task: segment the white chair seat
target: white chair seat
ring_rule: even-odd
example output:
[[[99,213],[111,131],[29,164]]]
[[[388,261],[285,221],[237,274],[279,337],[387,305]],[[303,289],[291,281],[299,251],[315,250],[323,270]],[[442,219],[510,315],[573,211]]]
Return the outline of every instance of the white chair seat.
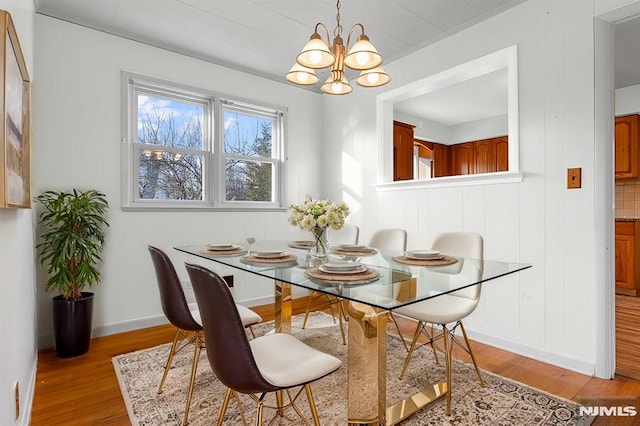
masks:
[[[273,385],[284,388],[308,383],[331,373],[341,366],[341,361],[335,357],[312,348],[289,334],[281,333],[275,333],[255,338],[249,342],[254,357],[258,368],[265,379]]]
[[[474,310],[478,303],[478,299],[471,299],[447,294],[399,308],[393,311],[396,314],[416,319],[422,322],[437,324],[446,324],[454,322],[469,315]]]
[[[244,327],[257,324],[261,322],[262,318],[258,314],[252,310],[242,305],[236,304],[237,309]],[[197,308],[197,304],[191,303],[189,306],[191,314],[193,318],[198,324],[202,324],[199,310]]]

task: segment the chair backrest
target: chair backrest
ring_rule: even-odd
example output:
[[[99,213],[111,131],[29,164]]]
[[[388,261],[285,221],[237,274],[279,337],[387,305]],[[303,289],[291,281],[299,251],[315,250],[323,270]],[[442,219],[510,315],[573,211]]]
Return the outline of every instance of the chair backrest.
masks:
[[[174,266],[167,254],[156,247],[148,246],[148,249],[151,256],[156,274],[160,295],[163,312],[171,324],[181,329],[189,331],[202,331],[201,325],[196,322],[192,316],[186,300],[182,286]]]
[[[480,279],[482,276],[482,261],[484,258],[484,248],[483,237],[479,234],[471,232],[447,232],[437,235],[432,245],[432,249],[438,250],[444,254],[454,256],[465,257],[464,262],[459,276],[470,275],[475,279]],[[478,284],[452,293],[450,294],[473,299],[479,299],[482,285]],[[455,276],[452,276],[452,280],[455,281]]]
[[[357,244],[359,239],[359,227],[355,225],[346,224],[339,230],[334,230],[329,227],[328,234],[328,241],[333,244]]]
[[[239,392],[248,394],[255,393],[269,392],[280,389],[265,381],[257,366],[240,317],[229,289],[224,280],[216,273],[202,266],[186,263],[186,268],[189,274],[200,313],[204,330],[207,356],[212,369],[217,378],[226,386]]]
[[[374,233],[370,240],[368,246],[374,248],[385,250],[391,250],[404,252],[406,250],[407,232],[403,229],[380,229]]]

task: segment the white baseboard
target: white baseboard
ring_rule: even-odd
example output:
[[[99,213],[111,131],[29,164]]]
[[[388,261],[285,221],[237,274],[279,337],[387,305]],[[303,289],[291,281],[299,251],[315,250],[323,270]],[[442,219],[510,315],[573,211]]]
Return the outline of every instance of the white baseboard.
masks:
[[[15,424],[18,426],[29,426],[31,423],[31,417],[35,392],[36,380],[37,366],[38,360],[36,355],[36,360],[32,368],[31,377],[29,381],[29,386],[24,395],[25,396],[21,396],[23,401],[25,405],[20,408],[21,412],[19,417]]]
[[[593,377],[595,374],[595,365],[594,361],[590,361],[565,354],[548,351],[523,344],[499,337],[466,329],[469,338],[475,341],[512,352],[525,357],[529,358]]]

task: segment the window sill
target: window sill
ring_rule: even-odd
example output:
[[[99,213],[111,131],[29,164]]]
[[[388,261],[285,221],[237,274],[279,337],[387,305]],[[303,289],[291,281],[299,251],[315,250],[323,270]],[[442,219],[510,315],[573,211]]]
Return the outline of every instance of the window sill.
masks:
[[[524,172],[498,172],[496,173],[491,173],[467,175],[450,176],[431,179],[417,180],[410,180],[380,183],[375,185],[377,191],[387,191],[410,190],[450,187],[493,184],[514,183],[522,182],[524,176]]]
[[[138,206],[122,205],[121,208],[123,212],[287,212],[287,207],[223,207],[201,206]]]

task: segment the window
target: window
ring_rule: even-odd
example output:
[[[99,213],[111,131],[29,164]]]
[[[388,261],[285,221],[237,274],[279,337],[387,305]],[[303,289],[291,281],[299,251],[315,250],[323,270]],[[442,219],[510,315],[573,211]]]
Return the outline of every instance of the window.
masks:
[[[123,72],[123,86],[126,90],[126,116],[123,143],[123,162],[126,166],[126,185],[123,189],[123,207],[144,208],[278,208],[284,204],[281,199],[283,176],[284,110],[223,97],[219,95],[186,88]]]

